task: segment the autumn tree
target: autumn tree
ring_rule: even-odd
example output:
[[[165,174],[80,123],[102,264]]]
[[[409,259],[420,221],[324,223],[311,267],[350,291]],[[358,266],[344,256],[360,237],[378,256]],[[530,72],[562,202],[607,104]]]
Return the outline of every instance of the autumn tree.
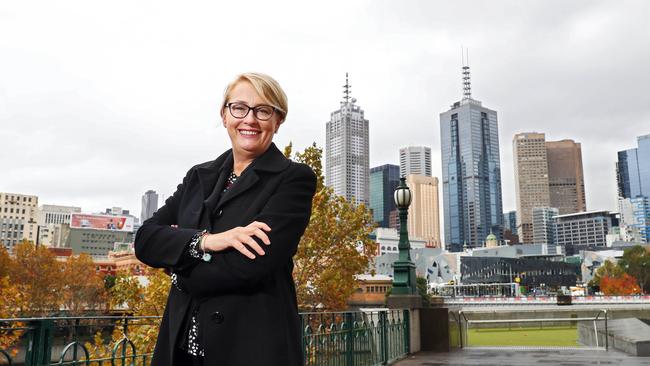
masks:
[[[607,260],[596,270],[593,279],[589,282],[589,286],[594,287],[600,287],[601,283],[601,279],[604,277],[614,278],[618,278],[623,275],[624,271],[615,263],[611,261]]]
[[[137,313],[143,300],[143,287],[138,280],[137,277],[132,276],[128,271],[119,271],[114,279],[114,285],[109,289],[110,301],[110,308],[113,310],[125,310],[131,313]]]
[[[637,282],[635,278],[624,272],[621,276],[615,277],[603,276],[600,281],[600,288],[604,295],[612,296],[627,295],[633,295],[640,294],[640,287]]]
[[[636,278],[641,288],[644,293],[650,293],[650,247],[644,248],[643,246],[637,245],[624,251],[623,257],[618,262],[620,268],[632,277]]]
[[[125,271],[120,272],[115,276],[114,284],[110,289],[111,306],[113,310],[121,310],[133,316],[162,316],[164,311],[170,286],[170,277],[159,269],[150,269],[147,276],[136,277]],[[130,320],[128,339],[134,343],[139,354],[152,352],[157,338],[160,319],[150,319]],[[110,357],[113,346],[125,337],[123,326],[116,326],[111,336],[112,342],[106,344],[101,333],[97,333],[92,342],[86,343],[86,347],[94,358]],[[145,278],[144,283],[140,282],[139,278]]]
[[[63,302],[67,310],[73,315],[77,315],[89,310],[97,310],[105,307],[107,300],[107,295],[102,276],[97,272],[92,259],[88,254],[82,254],[69,257],[66,262],[62,263],[63,285],[62,294]]]
[[[62,266],[45,246],[36,246],[25,240],[13,247],[14,257],[9,266],[9,277],[19,292],[19,308],[21,315],[47,315],[59,311],[63,303],[62,293],[64,281]]]
[[[354,276],[366,272],[376,249],[376,245],[369,236],[375,226],[369,210],[363,205],[356,205],[343,197],[335,195],[331,188],[325,186],[322,171],[322,149],[315,144],[295,154],[295,160],[310,165],[317,177],[317,188],[312,204],[312,212],[309,224],[301,240],[294,258],[295,264],[293,274],[296,285],[299,306],[312,310],[320,306],[329,310],[341,310],[346,308],[346,301],[357,287]],[[292,153],[291,144],[285,148],[285,155],[290,157]]]
[[[9,273],[12,262],[4,246],[0,246],[0,319],[5,318],[13,318],[18,317],[21,304],[18,303],[22,298],[19,293],[18,289],[11,281],[9,277]],[[14,357],[18,350],[9,348],[13,345],[20,339],[24,331],[19,329],[25,325],[17,322],[2,325],[3,329],[0,330],[0,349],[4,349],[9,351]]]

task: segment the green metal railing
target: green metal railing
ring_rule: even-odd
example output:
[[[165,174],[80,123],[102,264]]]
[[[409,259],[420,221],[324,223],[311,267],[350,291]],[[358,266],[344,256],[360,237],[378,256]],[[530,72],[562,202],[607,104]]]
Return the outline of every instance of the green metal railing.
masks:
[[[93,316],[89,317],[53,317],[0,319],[0,365],[51,366],[55,365],[116,366],[136,365],[148,366],[151,360],[153,343],[143,341],[143,335],[157,334],[160,318],[155,316],[123,317],[117,316]],[[405,356],[409,349],[409,310],[379,310],[377,311],[300,313],[303,327],[304,362],[305,366],[362,366],[387,365]],[[16,338],[13,343],[2,348],[2,339],[12,335]],[[137,344],[147,344],[146,349],[138,349]]]
[[[408,310],[388,310],[384,311],[352,312],[301,313],[304,328],[303,334],[305,366],[336,366],[340,365],[353,366],[360,366],[385,365],[405,356],[409,349],[409,315]]]

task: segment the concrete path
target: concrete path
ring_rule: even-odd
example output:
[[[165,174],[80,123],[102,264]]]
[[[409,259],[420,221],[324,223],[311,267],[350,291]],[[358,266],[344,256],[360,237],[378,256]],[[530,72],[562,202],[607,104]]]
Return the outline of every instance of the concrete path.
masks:
[[[458,350],[447,353],[437,353],[421,352],[393,364],[397,366],[434,366],[453,365],[464,366],[472,365],[523,366],[530,365],[567,366],[590,365],[635,366],[650,365],[650,357],[636,357],[616,351],[593,350],[551,349],[540,350],[480,348]]]

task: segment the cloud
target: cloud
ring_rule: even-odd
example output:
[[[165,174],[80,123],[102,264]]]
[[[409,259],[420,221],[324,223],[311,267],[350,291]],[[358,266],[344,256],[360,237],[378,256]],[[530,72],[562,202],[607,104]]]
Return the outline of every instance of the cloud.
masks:
[[[511,139],[516,132],[545,131],[549,140],[569,138],[582,143],[588,208],[615,210],[614,161],[618,150],[634,147],[636,136],[650,133],[650,29],[645,25],[650,4],[643,1],[505,1],[499,2],[465,1],[450,3],[411,0],[402,2],[376,1],[277,4],[266,2],[229,3],[115,2],[100,4],[81,1],[24,3],[15,2],[0,9],[0,33],[13,35],[0,38],[0,157],[3,168],[0,190],[40,195],[40,203],[75,204],[92,211],[118,205],[139,213],[141,193],[150,188],[170,195],[190,165],[213,159],[230,146],[217,111],[225,84],[237,73],[252,70],[267,72],[277,78],[289,94],[290,113],[275,140],[280,147],[291,141],[298,149],[315,142],[324,147],[325,123],[341,99],[345,72],[349,72],[352,92],[370,120],[371,166],[398,162],[398,147],[413,145],[432,146],[434,174],[440,176],[439,114],[460,98],[460,47],[468,47],[474,97],[499,114],[504,209],[515,209]]]

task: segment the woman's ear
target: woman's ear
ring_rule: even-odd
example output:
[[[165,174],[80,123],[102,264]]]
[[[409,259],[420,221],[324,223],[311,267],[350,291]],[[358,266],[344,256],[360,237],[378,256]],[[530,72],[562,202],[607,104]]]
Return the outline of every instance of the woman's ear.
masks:
[[[225,115],[223,112],[221,113],[222,123],[223,127],[226,127],[226,120]]]

